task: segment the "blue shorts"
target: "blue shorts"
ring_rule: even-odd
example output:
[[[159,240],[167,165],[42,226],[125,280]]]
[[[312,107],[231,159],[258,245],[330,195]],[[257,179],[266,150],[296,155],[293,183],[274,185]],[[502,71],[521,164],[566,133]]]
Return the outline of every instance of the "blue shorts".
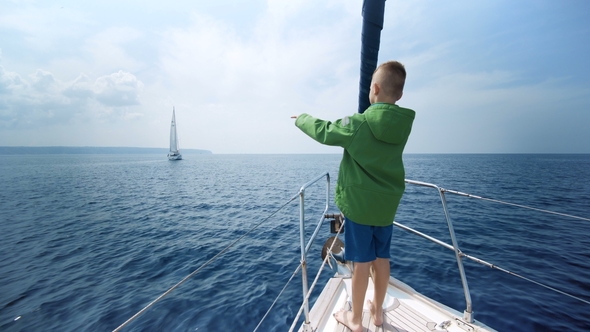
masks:
[[[390,248],[393,225],[383,227],[377,226],[369,226],[356,223],[345,217],[345,259],[349,261],[358,262],[371,262],[378,258],[390,259]]]

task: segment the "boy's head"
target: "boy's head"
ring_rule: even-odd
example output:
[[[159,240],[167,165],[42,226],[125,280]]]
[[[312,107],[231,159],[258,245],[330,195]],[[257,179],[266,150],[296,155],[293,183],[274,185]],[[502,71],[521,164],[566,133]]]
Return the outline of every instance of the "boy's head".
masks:
[[[389,61],[380,65],[373,74],[370,89],[369,98],[371,104],[378,102],[394,103],[402,97],[406,76],[406,72],[404,67],[399,61]]]

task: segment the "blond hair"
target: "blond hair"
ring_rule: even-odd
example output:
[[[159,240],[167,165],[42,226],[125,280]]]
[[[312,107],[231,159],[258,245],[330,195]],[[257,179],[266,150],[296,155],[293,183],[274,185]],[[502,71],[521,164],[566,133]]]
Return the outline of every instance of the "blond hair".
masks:
[[[401,98],[401,94],[402,95],[406,77],[406,71],[404,65],[397,61],[387,61],[378,66],[375,71],[373,75],[381,70],[379,77],[380,84],[381,88],[385,94],[397,99]]]

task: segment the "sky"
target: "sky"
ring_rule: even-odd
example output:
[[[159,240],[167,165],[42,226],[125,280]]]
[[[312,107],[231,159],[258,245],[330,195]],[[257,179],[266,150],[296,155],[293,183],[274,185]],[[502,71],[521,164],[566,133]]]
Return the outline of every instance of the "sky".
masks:
[[[204,149],[220,154],[313,153],[341,153],[341,148],[320,145],[298,130],[290,116],[305,113],[332,121],[357,112],[360,59],[360,41],[362,0],[219,0],[211,1],[189,0],[104,0],[100,1],[0,0],[0,146],[68,146],[167,147],[173,106],[175,110],[181,149]],[[378,62],[397,59],[406,66],[407,77],[404,95],[398,105],[416,110],[416,118],[405,153],[590,153],[590,19],[590,0],[505,0],[481,1],[387,0]]]

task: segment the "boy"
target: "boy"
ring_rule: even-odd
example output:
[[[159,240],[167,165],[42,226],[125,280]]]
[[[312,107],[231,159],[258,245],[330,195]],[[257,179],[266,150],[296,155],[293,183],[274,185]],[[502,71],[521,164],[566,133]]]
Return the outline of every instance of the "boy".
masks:
[[[296,126],[313,139],[323,144],[343,147],[344,151],[340,166],[334,201],[346,218],[345,245],[345,259],[354,262],[354,269],[352,279],[352,312],[342,310],[335,314],[335,318],[354,332],[361,332],[363,303],[368,283],[370,267],[374,268],[374,301],[366,300],[375,326],[383,325],[383,312],[382,307],[390,275],[389,254],[394,217],[405,188],[405,174],[402,158],[402,154],[410,133],[415,114],[413,110],[394,105],[402,97],[406,74],[404,66],[396,61],[389,61],[380,65],[373,74],[369,95],[371,106],[362,114],[356,114],[333,122],[317,119],[306,114],[296,117]]]

